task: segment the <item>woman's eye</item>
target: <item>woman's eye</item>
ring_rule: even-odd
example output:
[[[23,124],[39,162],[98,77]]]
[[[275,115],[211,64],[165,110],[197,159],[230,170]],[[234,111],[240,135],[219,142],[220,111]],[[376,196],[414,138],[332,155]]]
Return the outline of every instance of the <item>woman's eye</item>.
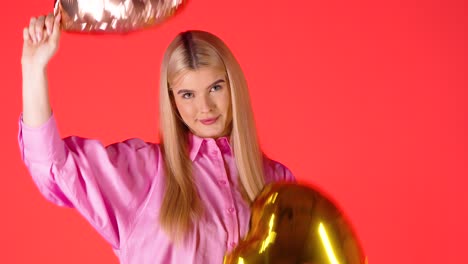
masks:
[[[220,85],[214,85],[211,89],[211,91],[217,91],[221,89],[223,87]]]
[[[182,94],[182,96],[184,99],[188,99],[192,97],[193,97],[193,93],[186,93]]]

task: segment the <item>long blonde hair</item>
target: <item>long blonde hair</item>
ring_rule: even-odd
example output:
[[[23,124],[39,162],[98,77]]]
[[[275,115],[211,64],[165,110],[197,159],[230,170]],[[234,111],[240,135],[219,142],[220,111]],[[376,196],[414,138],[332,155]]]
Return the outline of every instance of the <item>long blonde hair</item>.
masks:
[[[171,43],[165,53],[161,67],[160,82],[160,139],[164,161],[165,181],[165,191],[159,218],[162,227],[174,241],[181,241],[186,233],[191,231],[192,221],[196,221],[202,211],[202,206],[198,196],[192,175],[192,163],[189,157],[188,128],[180,118],[170,89],[172,84],[185,73],[190,70],[196,70],[202,67],[213,67],[226,73],[231,93],[232,119],[230,139],[243,191],[251,203],[264,186],[263,155],[259,145],[256,128],[247,85],[242,69],[228,47],[217,37],[210,33],[202,31],[188,31],[179,34]]]

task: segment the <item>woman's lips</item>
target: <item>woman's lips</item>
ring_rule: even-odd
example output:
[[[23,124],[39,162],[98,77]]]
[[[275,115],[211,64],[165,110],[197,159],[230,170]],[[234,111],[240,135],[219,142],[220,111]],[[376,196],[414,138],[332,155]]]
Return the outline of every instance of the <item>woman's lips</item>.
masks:
[[[217,121],[218,117],[214,118],[204,119],[202,119],[199,121],[205,125],[209,125],[215,123]]]

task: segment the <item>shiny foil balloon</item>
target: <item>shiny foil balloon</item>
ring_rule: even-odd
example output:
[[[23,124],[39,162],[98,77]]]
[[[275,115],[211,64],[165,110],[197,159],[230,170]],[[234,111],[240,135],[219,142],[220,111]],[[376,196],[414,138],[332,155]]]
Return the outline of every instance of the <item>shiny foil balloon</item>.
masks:
[[[149,27],[158,24],[162,22],[174,14],[179,7],[183,4],[184,0],[56,0],[55,3],[54,13],[62,12],[61,25],[63,31],[84,32],[109,32],[124,33]]]
[[[252,205],[252,212],[249,232],[243,241],[231,252],[225,256],[224,263],[230,264],[366,264],[367,260],[358,239],[349,222],[331,200],[327,199],[322,193],[309,187],[294,183],[274,183],[267,186],[260,194]]]

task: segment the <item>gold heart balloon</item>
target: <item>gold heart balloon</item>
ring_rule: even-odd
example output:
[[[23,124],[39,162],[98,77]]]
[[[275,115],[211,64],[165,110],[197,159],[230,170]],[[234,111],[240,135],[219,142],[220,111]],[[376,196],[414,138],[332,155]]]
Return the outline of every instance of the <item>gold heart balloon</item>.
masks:
[[[179,9],[186,0],[55,0],[55,4],[54,13],[62,12],[61,25],[63,31],[80,32],[107,32],[124,33],[149,27],[162,22],[174,14],[177,9]]]
[[[259,195],[252,205],[249,232],[241,243],[231,252],[224,257],[224,264],[363,264],[367,263],[367,259],[356,235],[350,223],[341,210],[329,199],[322,193],[315,189],[301,184],[280,182],[268,185]]]

